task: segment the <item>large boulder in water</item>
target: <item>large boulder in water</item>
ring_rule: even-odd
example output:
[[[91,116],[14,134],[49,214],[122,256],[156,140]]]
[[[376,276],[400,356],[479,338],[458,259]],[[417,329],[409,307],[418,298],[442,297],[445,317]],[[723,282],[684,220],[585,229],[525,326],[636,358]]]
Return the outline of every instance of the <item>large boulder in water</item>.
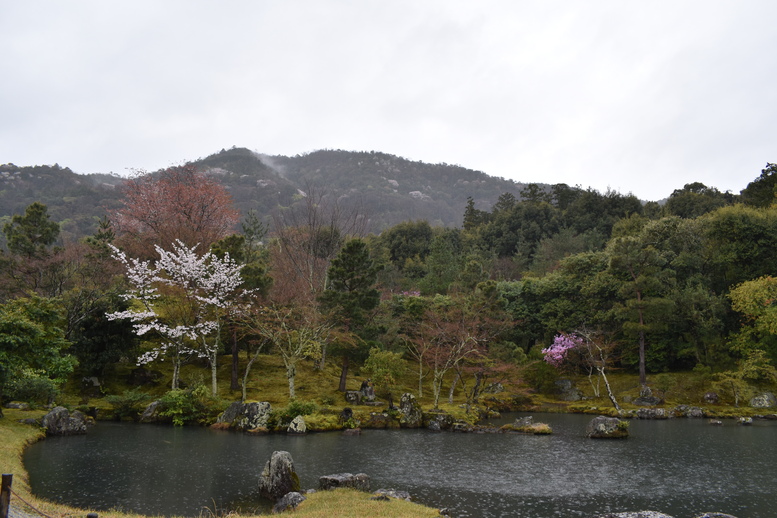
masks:
[[[299,478],[294,469],[293,461],[289,452],[283,451],[275,451],[267,462],[260,476],[259,485],[259,491],[262,496],[276,502],[289,492],[299,492],[300,488],[300,483]]]
[[[587,429],[587,436],[591,438],[624,438],[628,437],[628,422],[615,418],[604,416],[597,416],[589,422]]]
[[[154,401],[148,405],[141,415],[139,419],[141,423],[146,423],[155,422],[160,419],[159,413],[160,409],[160,402],[158,401]]]
[[[71,414],[65,407],[57,406],[44,416],[41,421],[41,425],[46,431],[47,435],[72,435],[85,434],[87,431],[87,416],[77,410]]]
[[[307,427],[303,416],[300,415],[295,417],[289,425],[287,429],[287,434],[298,435],[304,435],[307,431]]]

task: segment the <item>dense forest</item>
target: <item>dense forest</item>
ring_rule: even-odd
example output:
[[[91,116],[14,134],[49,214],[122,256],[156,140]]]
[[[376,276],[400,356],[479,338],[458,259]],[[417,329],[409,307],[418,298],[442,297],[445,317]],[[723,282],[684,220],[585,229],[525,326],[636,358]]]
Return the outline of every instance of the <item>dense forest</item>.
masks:
[[[186,165],[130,178],[81,179],[58,190],[31,191],[31,177],[73,175],[68,169],[2,167],[6,188],[40,198],[14,210],[3,222],[4,245],[0,259],[0,399],[53,393],[68,376],[104,378],[120,364],[152,365],[163,360],[173,366],[171,393],[180,390],[178,373],[184,364],[200,365],[209,378],[208,391],[218,397],[218,362],[233,361],[231,389],[243,389],[257,355],[271,353],[283,359],[290,400],[295,398],[295,374],[300,362],[341,366],[341,390],[349,368],[358,364],[373,380],[379,393],[391,397],[399,364],[408,358],[418,366],[418,395],[430,390],[436,408],[444,392],[467,380],[466,402],[474,404],[489,382],[524,382],[541,391],[556,377],[559,366],[579,373],[615,370],[638,373],[642,384],[654,373],[695,370],[706,375],[732,404],[777,380],[777,309],[777,256],[776,164],[770,164],[738,195],[695,183],[676,189],[665,203],[643,202],[634,196],[564,185],[515,184],[499,193],[477,173],[451,165],[428,166],[377,153],[320,152],[327,157],[260,157],[244,150],[229,150]],[[427,212],[404,204],[426,197],[460,208],[457,225],[435,216],[436,204]],[[94,204],[99,192],[102,215],[88,215],[94,227],[88,236],[78,237],[79,208]],[[376,175],[335,174],[367,161],[376,165]],[[438,183],[456,187],[445,192],[412,171],[431,167]],[[256,188],[273,189],[273,202],[257,203]],[[54,218],[47,204],[53,196],[67,200]],[[366,207],[384,216],[377,228]],[[256,164],[263,164],[265,177],[257,180]]]

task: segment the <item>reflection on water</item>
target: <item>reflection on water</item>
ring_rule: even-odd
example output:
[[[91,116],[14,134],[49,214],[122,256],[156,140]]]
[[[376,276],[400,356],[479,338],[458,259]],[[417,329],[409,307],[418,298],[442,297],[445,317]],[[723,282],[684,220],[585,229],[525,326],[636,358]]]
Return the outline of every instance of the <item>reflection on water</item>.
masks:
[[[251,436],[214,430],[111,423],[100,423],[85,436],[50,438],[30,447],[24,457],[34,492],[42,497],[77,506],[104,509],[118,508],[148,514],[198,516],[203,509],[267,509],[256,493],[259,473],[274,450],[290,451],[304,488],[315,488],[320,475],[342,472],[364,472],[372,477],[373,488],[391,488],[410,491],[415,500],[432,506],[449,508],[455,517],[531,517],[586,516],[597,513],[652,509],[682,518],[709,511],[719,511],[745,518],[770,518],[777,507],[775,423],[758,421],[753,427],[741,427],[729,421],[722,427],[709,426],[706,420],[631,421],[629,440],[606,441],[585,439],[584,430],[591,416],[546,414],[535,416],[535,420],[550,423],[555,433],[551,436],[433,433],[422,431],[365,430],[360,437],[329,433],[290,437],[281,435]]]

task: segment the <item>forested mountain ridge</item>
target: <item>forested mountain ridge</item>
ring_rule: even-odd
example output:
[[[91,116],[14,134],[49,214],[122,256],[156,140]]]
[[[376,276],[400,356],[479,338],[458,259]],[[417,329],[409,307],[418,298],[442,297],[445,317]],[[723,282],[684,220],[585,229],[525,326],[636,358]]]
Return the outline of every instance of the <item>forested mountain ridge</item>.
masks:
[[[489,209],[505,191],[517,196],[525,185],[454,165],[416,162],[385,153],[324,150],[291,157],[263,155],[244,148],[231,148],[191,162],[199,170],[218,179],[228,190],[241,214],[253,208],[261,215],[268,215],[292,205],[313,189],[336,198],[343,204],[357,204],[366,209],[371,222],[370,231],[377,232],[406,220],[423,219],[440,226],[460,226],[468,197],[472,197],[477,208]],[[120,195],[118,187],[124,179],[117,175],[101,174],[81,175],[58,165],[19,166],[4,163],[0,168],[0,219],[22,213],[31,202],[40,201],[46,205],[53,219],[62,223],[63,238],[83,236],[93,232],[99,219],[111,208],[115,208]]]

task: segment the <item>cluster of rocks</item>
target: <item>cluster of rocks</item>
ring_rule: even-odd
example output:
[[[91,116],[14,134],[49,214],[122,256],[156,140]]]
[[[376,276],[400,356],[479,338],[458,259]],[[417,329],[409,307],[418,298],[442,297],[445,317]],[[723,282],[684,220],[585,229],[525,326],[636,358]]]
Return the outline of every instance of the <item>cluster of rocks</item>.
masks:
[[[260,476],[259,485],[259,491],[262,496],[274,502],[273,513],[278,513],[294,509],[306,499],[305,494],[341,488],[350,488],[366,492],[370,492],[371,480],[367,474],[338,473],[319,477],[319,485],[318,489],[301,490],[299,477],[296,473],[291,455],[285,451],[275,451],[267,462]],[[372,500],[385,501],[392,499],[411,500],[410,493],[403,491],[398,491],[394,489],[379,489],[374,492]]]
[[[383,404],[376,400],[376,396],[370,379],[364,381],[358,391],[345,391],[345,400],[351,405],[365,405],[378,406]]]

